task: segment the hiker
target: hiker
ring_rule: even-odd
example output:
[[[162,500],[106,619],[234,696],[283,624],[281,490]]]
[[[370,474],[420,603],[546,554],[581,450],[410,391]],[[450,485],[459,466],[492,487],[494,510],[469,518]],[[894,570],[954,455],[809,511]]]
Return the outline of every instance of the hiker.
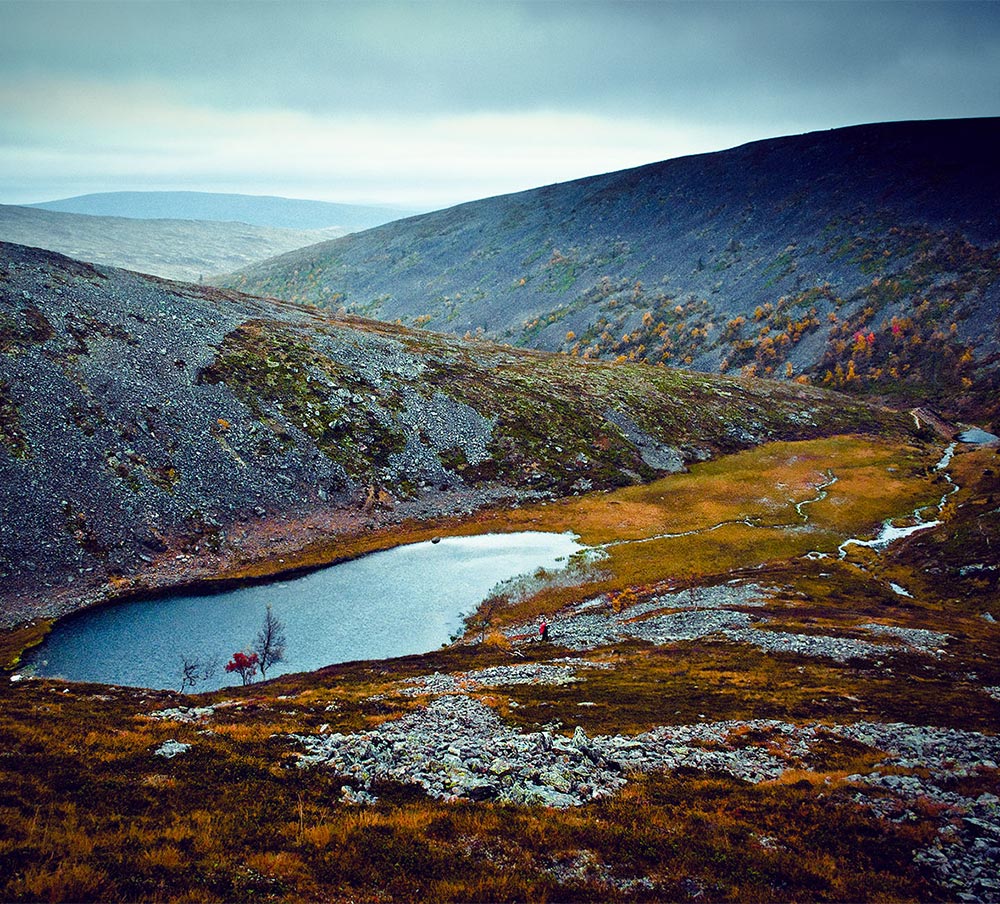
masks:
[[[545,619],[543,619],[541,624],[539,628],[540,639],[543,641],[548,641],[549,627]]]

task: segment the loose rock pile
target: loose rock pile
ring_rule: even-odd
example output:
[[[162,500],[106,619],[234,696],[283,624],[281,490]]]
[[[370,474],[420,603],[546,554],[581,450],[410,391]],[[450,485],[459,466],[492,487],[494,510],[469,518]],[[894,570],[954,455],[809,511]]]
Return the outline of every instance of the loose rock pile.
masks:
[[[662,727],[641,735],[588,737],[579,725],[571,738],[548,731],[523,733],[505,724],[494,710],[474,698],[449,693],[432,701],[427,708],[357,735],[295,736],[307,749],[299,764],[329,766],[367,791],[379,779],[420,785],[433,797],[445,799],[463,798],[568,807],[607,796],[625,784],[629,773],[685,766],[711,771],[721,771],[753,783],[779,777],[789,763],[763,747],[751,746],[740,749],[705,749],[697,744],[713,745],[733,731],[748,726],[763,729],[777,726],[790,758],[809,753],[805,738],[795,726],[766,722],[738,722]],[[815,729],[804,729],[811,738]]]
[[[909,628],[899,626],[870,623],[859,626],[873,633],[897,637],[918,651],[937,656],[942,653],[942,648],[946,645],[950,638],[948,634],[925,629]]]
[[[729,775],[753,783],[777,779],[788,769],[804,769],[814,746],[833,735],[885,752],[877,771],[847,777],[860,788],[854,799],[880,816],[899,821],[917,818],[912,809],[929,803],[942,806],[937,840],[917,854],[917,862],[932,871],[940,885],[965,902],[1000,902],[1000,884],[994,874],[1000,857],[1000,798],[988,793],[972,799],[943,788],[950,781],[996,768],[1000,757],[1000,738],[979,733],[898,723],[866,722],[842,725],[798,725],[772,720],[734,720],[692,725],[664,726],[633,736],[588,736],[578,725],[571,737],[549,731],[522,732],[506,724],[494,710],[472,697],[449,691],[418,711],[355,735],[293,736],[307,751],[300,755],[299,767],[326,766],[344,777],[341,800],[358,805],[375,802],[374,783],[386,780],[418,785],[434,798],[572,807],[605,797],[620,789],[632,774],[685,767]],[[483,670],[477,677],[434,675],[412,680],[410,691],[428,693],[432,687],[485,686],[489,684],[574,680],[565,663]]]
[[[615,613],[608,597],[599,597],[570,608],[550,621],[549,637],[552,641],[573,650],[584,651],[634,638],[659,645],[713,636],[747,643],[768,651],[827,657],[840,662],[881,656],[892,650],[893,646],[855,638],[830,635],[811,635],[766,629],[767,621],[740,610],[765,606],[769,593],[767,589],[755,584],[725,584],[717,586],[663,594]],[[920,652],[937,651],[948,637],[935,632],[873,624],[862,626],[876,633],[894,635]],[[507,636],[516,644],[535,637],[533,626],[521,624],[507,630]]]
[[[893,648],[887,645],[878,644],[859,639],[830,635],[814,635],[748,627],[744,628],[728,628],[721,632],[728,638],[735,641],[748,643],[770,652],[784,652],[810,656],[826,657],[842,663],[854,659],[869,659],[884,655]]]
[[[149,713],[148,717],[155,720],[188,723],[195,723],[207,720],[215,713],[216,706],[195,707],[179,706],[156,711]]]
[[[407,696],[419,696],[432,693],[468,692],[484,687],[526,684],[563,685],[582,680],[576,676],[576,668],[607,669],[614,668],[610,663],[568,657],[546,663],[528,663],[509,666],[497,666],[455,675],[439,673],[404,680],[401,693]]]
[[[862,743],[887,751],[885,766],[914,771],[909,774],[875,771],[866,775],[852,775],[847,778],[864,786],[854,799],[884,818],[900,822],[914,819],[914,811],[929,802],[945,808],[939,817],[941,825],[934,843],[917,853],[916,861],[931,870],[940,884],[962,902],[1000,901],[1000,882],[995,867],[1000,859],[1000,798],[990,792],[971,797],[942,788],[954,779],[975,775],[984,770],[995,770],[1000,759],[1000,738],[950,729],[892,724],[861,723],[840,728],[840,733]]]
[[[170,759],[189,750],[191,745],[186,743],[180,742],[174,739],[167,739],[154,751],[154,755],[162,757],[166,759]]]
[[[356,735],[294,736],[307,748],[300,765],[326,764],[367,790],[374,781],[387,779],[423,786],[431,796],[571,806],[605,796],[623,785],[628,774],[683,767],[720,772],[754,783],[777,778],[788,768],[802,768],[816,742],[832,733],[887,752],[886,763],[902,769],[928,770],[935,779],[967,775],[978,767],[995,768],[1000,754],[1000,739],[978,733],[903,724],[858,723],[853,725],[797,725],[773,720],[732,720],[691,725],[663,726],[635,736],[588,736],[579,725],[571,738],[545,730],[525,733],[505,724],[492,708],[464,694],[446,693],[423,709]]]
[[[956,781],[999,768],[1000,738],[980,733],[899,723],[795,724],[772,720],[737,720],[659,727],[637,735],[588,736],[578,725],[570,737],[549,729],[522,731],[504,722],[495,710],[468,694],[482,689],[521,684],[562,685],[583,680],[582,670],[614,668],[615,663],[572,656],[541,662],[497,666],[466,673],[425,675],[402,682],[397,692],[408,697],[433,696],[426,707],[364,733],[293,737],[305,748],[299,766],[326,766],[344,777],[342,800],[359,805],[373,802],[378,781],[418,785],[434,798],[573,807],[616,793],[635,774],[683,767],[724,774],[752,783],[778,779],[787,769],[807,769],[813,752],[832,737],[853,741],[884,754],[874,771],[847,777],[858,788],[853,799],[882,818],[901,821],[927,817],[927,803],[942,809],[934,817],[939,827],[935,842],[918,853],[917,860],[951,896],[970,902],[1000,902],[1000,880],[995,879],[995,865],[1000,859],[1000,799],[992,794],[965,796],[952,789]],[[715,604],[667,612],[670,603],[692,604],[690,596],[666,595],[616,614],[604,597],[581,604],[551,622],[555,642],[581,650],[631,636],[660,643],[712,634],[773,649],[825,656],[841,661],[884,654],[895,647],[852,638],[795,634],[752,627],[750,614],[723,605],[753,605],[761,590],[728,585],[714,589]],[[936,632],[873,624],[861,626],[873,633],[891,635],[917,650],[936,653],[949,638]]]

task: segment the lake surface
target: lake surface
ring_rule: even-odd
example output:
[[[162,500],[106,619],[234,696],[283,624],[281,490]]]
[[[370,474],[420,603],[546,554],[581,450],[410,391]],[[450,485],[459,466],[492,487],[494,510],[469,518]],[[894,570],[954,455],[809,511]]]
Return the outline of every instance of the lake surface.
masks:
[[[288,672],[310,671],[337,662],[398,656],[435,650],[462,627],[462,615],[472,612],[498,582],[542,568],[559,568],[581,547],[570,534],[524,532],[512,534],[451,538],[399,547],[313,572],[297,578],[215,594],[172,596],[103,607],[74,615],[57,624],[45,642],[33,652],[29,664],[37,675],[121,685],[179,689],[182,655],[219,659],[214,678],[195,685],[195,693],[239,683],[239,677],[222,669],[233,653],[251,646],[260,627],[268,604],[286,627],[286,661],[268,669],[269,678]]]

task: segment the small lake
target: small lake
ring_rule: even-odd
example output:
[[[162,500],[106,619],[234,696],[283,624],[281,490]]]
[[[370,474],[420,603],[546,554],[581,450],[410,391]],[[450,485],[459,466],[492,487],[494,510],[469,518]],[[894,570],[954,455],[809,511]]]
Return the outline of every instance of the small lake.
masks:
[[[524,532],[452,538],[403,546],[318,570],[297,578],[212,594],[174,596],[107,606],[79,613],[58,623],[27,663],[37,675],[131,686],[179,689],[182,656],[219,660],[213,677],[194,686],[195,693],[240,683],[237,674],[227,674],[223,668],[234,652],[251,646],[262,623],[268,603],[286,628],[286,661],[268,669],[268,679],[287,672],[310,671],[334,663],[363,659],[377,659],[433,651],[462,628],[462,616],[474,610],[498,582],[542,568],[561,569],[570,555],[582,548],[570,534]]]

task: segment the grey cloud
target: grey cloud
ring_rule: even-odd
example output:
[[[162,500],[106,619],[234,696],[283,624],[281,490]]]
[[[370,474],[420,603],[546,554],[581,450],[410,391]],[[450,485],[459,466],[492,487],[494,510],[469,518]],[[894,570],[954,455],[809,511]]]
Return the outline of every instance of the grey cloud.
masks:
[[[237,3],[36,2],[0,4],[0,75],[55,73],[70,77],[162,80],[180,88],[189,100],[231,107],[278,107],[318,113],[354,111],[434,114],[494,110],[558,109],[694,118],[780,116],[811,106],[842,120],[995,113],[1000,49],[1000,3],[789,3],[546,2],[530,3],[410,2],[249,2]],[[933,69],[918,65],[927,58],[936,61]]]
[[[35,200],[116,187],[126,177],[131,187],[222,189],[321,197],[410,203],[433,195],[449,202],[581,175],[568,157],[589,144],[573,135],[543,136],[554,165],[546,166],[544,148],[531,161],[523,135],[509,134],[468,150],[464,175],[424,163],[440,118],[472,113],[590,113],[607,125],[596,171],[630,165],[639,139],[630,138],[625,120],[679,134],[733,136],[732,142],[870,121],[1000,114],[1000,2],[619,2],[615,0],[527,2],[472,0],[360,0],[349,2],[239,0],[0,0],[0,190],[4,200]],[[208,122],[239,129],[237,111],[264,115],[246,120],[275,123],[286,111],[311,113],[328,129],[360,115],[388,125],[401,162],[392,173],[366,168],[365,150],[354,152],[358,160],[339,161],[332,137],[328,172],[312,164],[297,174],[293,154],[234,171],[225,139],[204,134]],[[641,145],[647,162],[685,151],[675,142],[668,153],[656,141]],[[495,173],[498,152],[518,162]],[[120,90],[91,91],[91,83],[104,83]]]

